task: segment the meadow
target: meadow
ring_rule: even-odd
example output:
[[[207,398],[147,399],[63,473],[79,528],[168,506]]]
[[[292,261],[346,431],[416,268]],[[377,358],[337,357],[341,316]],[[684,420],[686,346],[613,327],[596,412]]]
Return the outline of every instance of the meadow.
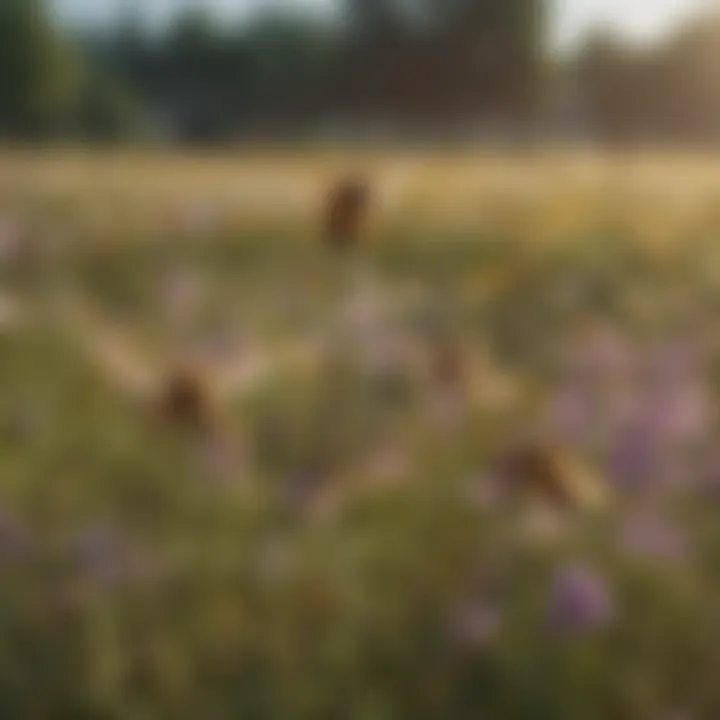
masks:
[[[269,153],[209,157],[9,150],[0,157],[0,618],[0,718],[146,719],[330,719],[685,720],[720,717],[720,452],[715,443],[720,427],[720,161],[707,157],[643,155],[611,159],[578,152],[522,155]],[[509,496],[494,461],[505,447],[531,440],[564,448],[603,490],[604,502],[559,510],[539,495]],[[221,388],[222,432],[195,436],[163,423],[148,400],[169,358],[190,353]],[[321,198],[336,172],[357,165],[372,176],[376,198],[363,244],[351,258],[334,258],[320,242]],[[456,365],[448,377],[438,358],[450,347]]]

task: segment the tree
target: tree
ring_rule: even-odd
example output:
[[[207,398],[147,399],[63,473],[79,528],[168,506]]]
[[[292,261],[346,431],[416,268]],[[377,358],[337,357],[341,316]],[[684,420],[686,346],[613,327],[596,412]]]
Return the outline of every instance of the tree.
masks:
[[[717,141],[720,137],[720,87],[717,81],[717,70],[720,65],[720,22],[714,18],[702,18],[683,27],[667,45],[659,50],[657,60],[662,88],[662,111],[673,131],[673,136],[689,140]]]
[[[100,75],[89,78],[83,92],[78,114],[78,124],[83,136],[88,139],[109,142],[125,141],[143,136],[146,124],[143,111],[134,94],[119,80],[109,75]]]
[[[82,78],[82,68],[80,59],[67,39],[52,25],[43,0],[3,0],[0,4],[0,132],[15,137],[32,138],[68,133],[75,116]]]
[[[346,0],[349,40],[348,60],[344,63],[342,81],[338,83],[360,108],[406,120],[477,121],[488,115],[502,115],[504,119],[530,119],[540,104],[543,60],[543,0]]]
[[[578,82],[586,98],[594,133],[602,143],[610,147],[627,142],[633,118],[633,68],[630,54],[613,31],[604,27],[594,29],[584,41],[575,63]]]
[[[301,15],[290,15],[270,12],[258,15],[245,32],[246,46],[253,74],[254,89],[253,96],[258,110],[276,121],[291,125],[317,115],[323,111],[322,103],[330,81],[330,74],[336,49],[334,34],[330,29]]]

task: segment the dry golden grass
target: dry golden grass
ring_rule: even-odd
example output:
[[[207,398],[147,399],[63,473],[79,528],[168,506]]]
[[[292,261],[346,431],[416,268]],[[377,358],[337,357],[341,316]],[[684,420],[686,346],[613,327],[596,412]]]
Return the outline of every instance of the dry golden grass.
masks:
[[[170,155],[162,153],[95,153],[67,150],[37,153],[7,150],[0,157],[0,210],[22,207],[52,215],[82,197],[86,216],[81,224],[95,240],[127,237],[130,228],[154,228],[156,237],[174,236],[208,223],[234,231],[292,231],[301,240],[319,234],[327,189],[339,173],[360,172],[372,181],[374,199],[368,234],[381,237],[399,228],[420,238],[431,238],[448,229],[464,233],[520,234],[544,242],[605,230],[625,230],[639,240],[659,245],[664,239],[700,234],[712,227],[720,214],[720,156],[650,154],[615,160],[582,152],[540,153],[534,156],[500,156],[487,153],[449,154],[270,153],[262,152]]]
[[[41,264],[16,258],[10,231],[0,229],[2,293],[0,361],[5,382],[0,407],[0,569],[4,583],[5,673],[0,668],[0,717],[454,717],[665,718],[687,708],[688,717],[719,718],[717,616],[718,386],[720,162],[708,157],[650,156],[610,160],[576,152],[503,157],[486,154],[241,154],[223,156],[6,151],[0,158],[0,214],[39,231]],[[345,171],[367,175],[381,196],[368,228],[371,250],[345,263],[330,258],[319,243],[327,185]],[[197,420],[187,433],[155,418],[163,408],[172,420]],[[653,704],[646,712],[632,701],[637,681]]]

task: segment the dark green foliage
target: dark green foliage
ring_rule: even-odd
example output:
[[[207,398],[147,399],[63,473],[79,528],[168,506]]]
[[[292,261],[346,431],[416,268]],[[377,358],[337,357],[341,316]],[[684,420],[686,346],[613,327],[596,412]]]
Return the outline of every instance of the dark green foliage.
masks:
[[[388,3],[369,3],[348,9],[349,29],[299,12],[264,11],[240,26],[221,26],[198,6],[180,11],[162,36],[151,36],[132,10],[115,29],[75,39],[54,23],[43,0],[5,0],[0,8],[0,132],[14,138],[81,137],[98,140],[122,140],[157,127],[170,139],[185,141],[227,140],[243,134],[277,137],[306,135],[339,118],[352,122],[383,118],[418,124],[478,120],[499,110],[506,119],[527,118],[537,100],[542,31],[536,17],[539,0],[448,5],[390,7]]]
[[[43,0],[4,0],[0,6],[0,133],[10,136],[31,139],[47,136],[67,135],[72,128],[81,80],[81,65],[78,57],[65,37],[51,24]]]

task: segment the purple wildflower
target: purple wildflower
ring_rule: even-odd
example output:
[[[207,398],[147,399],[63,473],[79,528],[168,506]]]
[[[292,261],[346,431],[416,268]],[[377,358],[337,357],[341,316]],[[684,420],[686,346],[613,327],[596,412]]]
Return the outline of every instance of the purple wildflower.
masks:
[[[619,488],[626,490],[636,490],[645,489],[656,481],[661,469],[661,459],[657,440],[653,433],[646,427],[638,425],[628,428],[620,434],[610,453],[610,476],[615,482]]]
[[[244,459],[242,449],[237,446],[233,442],[222,436],[213,435],[202,441],[198,449],[198,459],[201,472],[206,475],[209,479],[223,483],[235,478],[244,468]]]
[[[687,541],[685,536],[676,528],[666,523],[660,518],[648,515],[631,518],[621,529],[619,540],[622,549],[629,555],[640,558],[673,561],[682,559],[687,553]]]
[[[442,388],[436,390],[431,396],[430,408],[433,417],[440,427],[449,430],[456,430],[467,418],[470,410],[468,400],[466,396],[461,390],[454,388]]]
[[[614,328],[610,326],[600,326],[588,330],[587,334],[583,337],[579,344],[572,348],[568,357],[569,369],[573,374],[577,373],[584,377],[601,377],[608,378],[628,374],[633,368],[634,358],[631,347],[625,338]]]
[[[381,331],[386,329],[385,314],[377,296],[372,292],[358,291],[353,294],[341,310],[341,329],[346,331],[355,336],[361,336],[365,338],[375,338],[380,336]]]
[[[25,560],[33,549],[33,535],[29,527],[22,521],[3,509],[0,513],[0,562],[4,565],[13,564]]]
[[[612,433],[618,430],[640,422],[639,419],[643,410],[645,400],[636,382],[626,379],[622,381],[616,381],[603,389],[603,400],[601,414],[601,420],[606,431]]]
[[[664,443],[677,443],[690,442],[701,437],[709,424],[710,414],[709,392],[702,384],[696,381],[675,382],[656,389],[647,400],[645,411],[647,425]]]
[[[376,481],[382,485],[390,484],[401,479],[407,475],[411,469],[412,464],[409,456],[402,444],[398,442],[386,441],[376,450],[370,454],[365,471],[369,479]]]
[[[304,470],[299,470],[291,474],[281,486],[280,491],[281,501],[290,508],[297,510],[307,509],[317,498],[324,488],[325,484],[325,476],[323,472],[308,469]]]
[[[574,635],[597,631],[607,628],[614,620],[615,608],[613,596],[605,580],[589,566],[578,564],[572,564],[560,568],[555,578],[550,601],[549,615],[552,626],[560,633]]]
[[[585,390],[580,384],[569,383],[558,389],[556,394],[549,410],[548,424],[561,440],[575,442],[588,437],[592,415],[589,399]]]
[[[77,560],[80,568],[87,576],[102,586],[115,586],[124,579],[128,568],[127,548],[124,539],[118,531],[110,526],[98,525],[82,533],[77,540],[76,549]]]
[[[720,498],[720,457],[714,456],[702,463],[698,473],[701,479],[699,486],[700,491],[703,492],[708,499],[716,501]]]
[[[482,597],[465,603],[453,611],[450,620],[450,629],[451,639],[460,647],[471,650],[475,650],[484,648],[494,641],[500,631],[501,621],[500,615],[496,607]]]
[[[194,313],[200,302],[202,291],[199,279],[194,273],[184,270],[173,270],[163,280],[160,288],[161,304],[168,316],[174,320],[181,321],[185,320]]]
[[[492,473],[486,473],[477,475],[470,478],[465,485],[463,494],[464,498],[469,505],[479,510],[488,511],[496,510],[501,507],[507,502],[508,496],[508,484],[501,478]]]
[[[166,576],[168,568],[165,558],[155,552],[137,546],[117,528],[110,525],[98,524],[81,533],[76,539],[74,551],[77,567],[84,579],[89,580],[98,587],[107,590],[115,589],[128,583],[151,583],[162,580]]]
[[[24,229],[20,223],[8,217],[0,217],[0,263],[12,265],[18,260],[22,253],[22,247],[25,237],[25,233]]]
[[[717,470],[713,470],[705,479],[702,489],[708,498],[715,500],[720,499],[720,472]]]
[[[295,558],[292,543],[282,537],[269,537],[260,543],[253,557],[253,567],[260,578],[271,583],[282,580],[288,576],[293,569]]]
[[[361,359],[368,373],[374,375],[385,375],[403,371],[407,363],[407,354],[403,345],[395,335],[390,332],[371,332],[364,338],[366,342],[361,344]]]
[[[666,342],[652,350],[647,362],[649,373],[662,383],[688,379],[697,376],[704,368],[703,346],[704,342],[696,338],[688,338],[687,341],[678,340]]]
[[[234,360],[240,357],[247,351],[251,350],[250,343],[235,330],[227,329],[221,329],[216,331],[207,333],[200,337],[195,345],[196,350],[201,357],[205,356],[212,360]]]

